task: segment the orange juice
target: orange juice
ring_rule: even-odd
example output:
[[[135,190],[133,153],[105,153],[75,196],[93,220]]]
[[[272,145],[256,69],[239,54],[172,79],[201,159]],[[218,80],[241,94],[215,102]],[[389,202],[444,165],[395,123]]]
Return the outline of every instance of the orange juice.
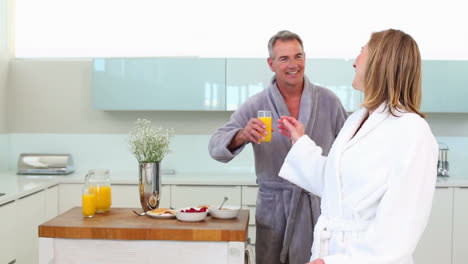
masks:
[[[270,142],[271,140],[271,135],[272,121],[272,117],[258,117],[258,119],[262,121],[266,126],[265,130],[266,130],[268,134],[264,135],[265,139],[266,140],[259,139],[260,142]]]
[[[83,194],[82,197],[82,211],[83,215],[87,217],[91,217],[95,214],[96,208],[96,196],[93,194]]]
[[[94,189],[96,197],[96,210],[99,214],[99,212],[104,212],[109,211],[109,210],[111,206],[111,187],[109,186],[102,186],[98,185],[94,187]]]

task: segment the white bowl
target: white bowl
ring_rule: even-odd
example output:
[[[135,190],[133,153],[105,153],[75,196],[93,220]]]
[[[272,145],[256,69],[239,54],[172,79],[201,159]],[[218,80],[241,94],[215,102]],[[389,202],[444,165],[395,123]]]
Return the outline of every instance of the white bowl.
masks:
[[[181,212],[181,210],[191,209],[188,207],[186,208],[181,208],[176,210],[176,218],[181,221],[192,222],[196,222],[204,220],[207,215],[207,212],[191,212],[193,213],[187,212]]]
[[[210,213],[213,218],[226,219],[232,219],[237,217],[239,213],[240,209],[240,207],[238,206],[223,206],[221,210],[220,211],[219,207],[210,207],[209,209]]]

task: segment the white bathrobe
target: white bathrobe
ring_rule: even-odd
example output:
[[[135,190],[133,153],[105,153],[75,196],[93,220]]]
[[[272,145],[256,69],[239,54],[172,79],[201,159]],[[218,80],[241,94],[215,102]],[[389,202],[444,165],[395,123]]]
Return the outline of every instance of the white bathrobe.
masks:
[[[399,113],[399,117],[392,116],[383,104],[371,114],[355,136],[353,136],[364,118],[369,114],[364,108],[356,112],[348,118],[330,150],[328,158],[321,155],[323,151],[307,136],[302,136],[291,149],[280,171],[280,176],[321,197],[321,215],[315,227],[311,261],[322,257],[326,264],[413,264],[412,255],[426,226],[430,212],[436,181],[436,170],[438,154],[438,145],[428,125],[423,118],[413,113]]]

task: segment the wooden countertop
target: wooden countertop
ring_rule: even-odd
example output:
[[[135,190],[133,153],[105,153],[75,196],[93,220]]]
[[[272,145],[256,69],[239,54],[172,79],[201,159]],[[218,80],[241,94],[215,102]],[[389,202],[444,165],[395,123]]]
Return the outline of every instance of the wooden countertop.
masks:
[[[237,218],[226,220],[207,217],[202,222],[183,222],[176,219],[156,219],[145,216],[137,216],[131,210],[142,211],[138,208],[112,208],[108,213],[98,214],[91,218],[86,218],[82,216],[81,207],[74,207],[66,212],[39,226],[39,237],[82,239],[104,239],[127,240],[167,240],[190,241],[246,241],[248,228],[249,216],[249,210],[241,210]]]

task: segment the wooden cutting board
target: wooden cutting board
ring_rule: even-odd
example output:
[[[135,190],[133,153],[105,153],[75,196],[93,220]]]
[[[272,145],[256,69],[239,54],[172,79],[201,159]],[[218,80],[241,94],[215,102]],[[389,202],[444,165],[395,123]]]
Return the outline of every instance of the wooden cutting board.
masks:
[[[39,226],[39,237],[82,239],[105,239],[128,240],[167,240],[190,241],[246,241],[247,237],[249,217],[249,210],[241,210],[236,219],[214,219],[209,216],[200,222],[182,222],[176,219],[156,219],[145,216],[137,216],[130,210],[134,209],[140,211],[138,208],[112,208],[108,213],[98,214],[91,218],[86,218],[82,216],[81,207],[74,207],[66,212]]]

